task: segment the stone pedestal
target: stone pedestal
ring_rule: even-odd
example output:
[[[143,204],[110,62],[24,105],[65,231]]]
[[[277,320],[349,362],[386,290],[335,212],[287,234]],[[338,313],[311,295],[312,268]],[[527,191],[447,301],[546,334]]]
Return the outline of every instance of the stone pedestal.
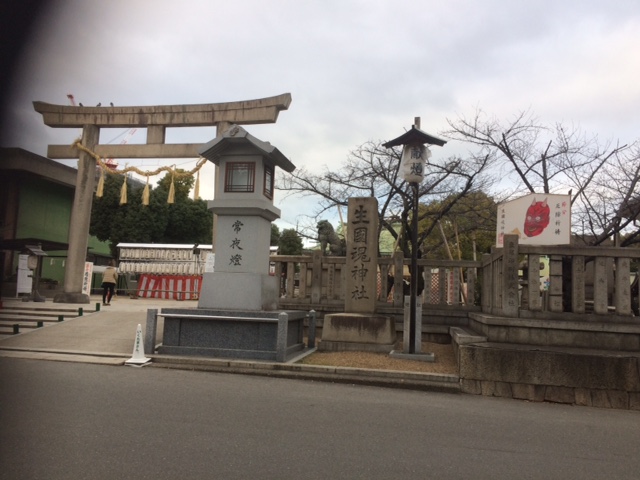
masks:
[[[324,351],[362,351],[383,352],[387,353],[393,350],[396,339],[395,323],[392,318],[373,314],[341,313],[325,315],[322,331],[322,340],[319,344],[318,349]]]
[[[188,309],[169,308],[161,310],[164,321],[163,343],[157,350],[162,354],[244,359],[255,359],[269,361],[286,362],[306,348],[303,342],[305,312],[295,311],[271,312],[210,310],[206,309]]]
[[[89,304],[90,302],[90,296],[86,294],[82,293],[70,292],[63,292],[55,295],[53,301],[55,303],[66,303]]]

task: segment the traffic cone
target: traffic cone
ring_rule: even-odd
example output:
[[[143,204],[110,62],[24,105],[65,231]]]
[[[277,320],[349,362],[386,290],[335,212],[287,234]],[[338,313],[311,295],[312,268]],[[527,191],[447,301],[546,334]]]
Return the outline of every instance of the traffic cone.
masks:
[[[151,360],[150,358],[146,358],[144,354],[144,347],[142,335],[142,331],[141,324],[138,324],[137,329],[136,336],[134,344],[133,353],[131,358],[125,362],[125,365],[138,366],[142,366]]]

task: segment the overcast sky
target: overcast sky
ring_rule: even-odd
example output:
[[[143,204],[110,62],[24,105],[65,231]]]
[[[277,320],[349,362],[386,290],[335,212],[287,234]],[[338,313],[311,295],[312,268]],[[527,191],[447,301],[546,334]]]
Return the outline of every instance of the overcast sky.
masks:
[[[604,139],[614,138],[626,143],[640,138],[640,9],[636,0],[583,1],[510,0],[418,1],[192,0],[58,0],[42,14],[22,55],[0,144],[6,147],[20,147],[44,156],[48,144],[72,143],[79,132],[46,127],[31,105],[35,100],[68,105],[67,93],[85,105],[157,105],[211,103],[246,100],[290,92],[293,100],[289,110],[281,112],[277,124],[245,127],[251,134],[276,146],[297,166],[319,171],[324,165],[337,169],[351,150],[369,140],[389,140],[409,129],[415,116],[422,117],[422,129],[435,135],[446,128],[446,120],[473,113],[476,108],[505,119],[530,108],[544,123],[569,122]],[[275,200],[283,212],[280,228],[290,228],[311,207],[309,202],[282,202],[282,192]],[[207,142],[215,136],[215,129],[169,130],[167,142]],[[208,167],[200,188],[203,197],[213,198],[212,167]],[[434,162],[462,148],[451,143],[433,150]],[[127,131],[102,131],[101,143],[119,143]],[[160,160],[145,160],[139,164],[151,170],[161,164]],[[145,143],[144,130],[132,136],[129,143]],[[181,168],[192,169],[196,161],[177,160]]]

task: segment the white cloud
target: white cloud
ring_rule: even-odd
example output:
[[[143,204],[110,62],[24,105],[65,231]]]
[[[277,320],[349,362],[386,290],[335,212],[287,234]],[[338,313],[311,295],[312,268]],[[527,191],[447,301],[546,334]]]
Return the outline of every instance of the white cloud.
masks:
[[[247,126],[252,134],[275,145],[298,166],[317,171],[327,165],[336,169],[354,147],[369,140],[385,140],[398,135],[421,115],[423,129],[436,134],[446,127],[446,119],[471,112],[477,106],[504,119],[529,108],[547,123],[559,121],[577,124],[603,137],[620,137],[625,144],[638,138],[637,112],[640,108],[640,59],[635,51],[640,43],[640,14],[635,1],[545,1],[529,2],[460,0],[447,2],[426,1],[284,0],[188,1],[96,0],[59,0],[43,17],[25,50],[7,117],[10,123],[0,142],[46,155],[46,144],[71,143],[78,133],[47,128],[31,105],[34,99],[66,105],[68,92],[87,105],[112,102],[118,105],[143,105],[223,102],[265,97],[290,92],[294,100],[289,110],[281,112],[277,125]],[[169,142],[207,142],[214,136],[214,130],[174,129],[167,134]],[[282,208],[288,222],[295,223],[297,206],[312,207],[295,201]],[[449,145],[433,154],[447,156],[455,146]],[[145,142],[143,131],[130,140],[134,143]],[[103,138],[112,138],[122,132],[104,132]]]

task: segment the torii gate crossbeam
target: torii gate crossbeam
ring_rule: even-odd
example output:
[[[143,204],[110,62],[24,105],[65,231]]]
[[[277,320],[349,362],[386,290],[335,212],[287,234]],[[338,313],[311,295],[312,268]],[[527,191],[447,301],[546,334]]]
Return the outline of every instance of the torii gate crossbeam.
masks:
[[[45,125],[55,128],[83,128],[82,145],[88,149],[105,158],[197,158],[198,150],[205,142],[198,144],[165,144],[166,127],[191,127],[216,126],[218,136],[233,124],[247,125],[253,124],[276,123],[280,110],[287,110],[291,102],[290,92],[276,96],[252,100],[222,103],[189,105],[93,107],[58,105],[37,101],[33,102],[35,111],[42,114]],[[48,157],[54,159],[78,158],[78,172],[69,230],[69,248],[66,266],[63,292],[54,298],[54,302],[65,303],[90,303],[89,296],[82,293],[83,275],[88,243],[91,209],[95,184],[96,160],[89,154],[66,145],[48,145]],[[147,143],[139,145],[99,145],[99,128],[147,128]]]

